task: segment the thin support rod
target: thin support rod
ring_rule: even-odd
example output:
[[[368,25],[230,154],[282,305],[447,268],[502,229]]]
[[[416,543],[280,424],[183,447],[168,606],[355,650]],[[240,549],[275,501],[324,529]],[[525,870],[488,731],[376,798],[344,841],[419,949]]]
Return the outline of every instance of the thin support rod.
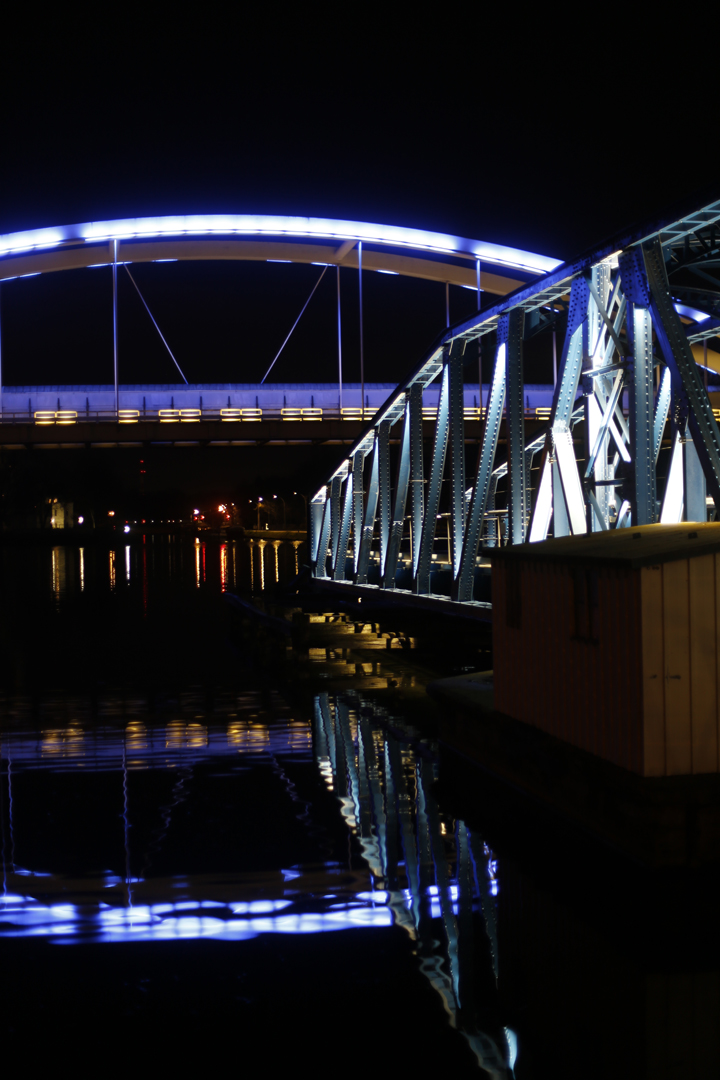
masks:
[[[182,377],[187,386],[188,382],[158,325],[149,308],[140,290],[127,265],[125,265],[125,269],[141,300],[149,316],[169,354]],[[117,394],[117,368],[116,370],[116,396]]]
[[[363,320],[363,303],[362,280],[362,241],[358,241],[358,274],[359,296],[359,333],[360,355],[361,397],[361,407],[362,411],[361,415],[364,421],[365,415],[365,394],[364,371],[364,343]]]
[[[482,364],[482,337],[478,337],[477,341],[478,351],[479,404],[480,408],[480,420],[482,420],[483,412],[483,387]],[[478,313],[481,309],[482,299],[481,276],[481,264],[478,258],[476,264],[477,299]]]
[[[449,288],[449,282],[445,282],[445,287],[446,311],[446,327],[450,327],[450,311]]]
[[[339,407],[342,412],[342,345],[341,322],[341,303],[340,280],[340,267],[338,264],[337,268],[337,322],[338,344],[338,375],[339,397]]]
[[[118,364],[118,329],[117,306],[117,267],[118,241],[116,238],[113,242],[112,286],[113,298],[113,347],[114,369],[114,396],[115,412],[117,417],[119,410]]]
[[[327,270],[326,265],[321,272],[309,296],[285,339],[261,381],[261,385],[264,383],[281,354],[295,329]]]

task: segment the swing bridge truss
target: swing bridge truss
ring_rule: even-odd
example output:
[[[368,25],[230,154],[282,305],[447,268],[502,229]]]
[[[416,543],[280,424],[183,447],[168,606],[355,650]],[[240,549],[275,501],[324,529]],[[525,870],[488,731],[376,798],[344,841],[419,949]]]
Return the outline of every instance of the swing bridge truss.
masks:
[[[546,538],[662,522],[705,521],[720,508],[720,433],[707,390],[707,370],[697,363],[691,346],[708,341],[720,333],[720,200],[616,238],[589,254],[561,266],[445,332],[421,362],[393,392],[310,503],[311,561],[314,578],[397,591],[401,569],[406,593],[431,596],[431,574],[441,558],[450,571],[450,599],[472,605],[482,546],[543,542]],[[559,318],[567,320],[548,425],[537,437],[526,439],[522,343],[532,334],[555,325]],[[495,351],[476,476],[468,485],[463,407],[464,368],[469,344]],[[440,387],[431,451],[428,456],[423,438],[423,392],[438,379]],[[667,475],[657,474],[662,446]],[[444,506],[445,528],[437,527]],[[400,448],[391,462],[391,443]]]

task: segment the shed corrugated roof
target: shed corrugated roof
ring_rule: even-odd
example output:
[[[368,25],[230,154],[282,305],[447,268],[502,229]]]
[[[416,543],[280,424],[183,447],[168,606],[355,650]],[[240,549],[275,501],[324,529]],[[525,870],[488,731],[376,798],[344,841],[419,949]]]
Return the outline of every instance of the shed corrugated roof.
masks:
[[[483,555],[492,558],[532,561],[549,561],[577,563],[612,564],[639,567],[690,558],[720,551],[720,523],[690,523],[675,525],[651,525],[550,539],[536,543],[483,549]]]

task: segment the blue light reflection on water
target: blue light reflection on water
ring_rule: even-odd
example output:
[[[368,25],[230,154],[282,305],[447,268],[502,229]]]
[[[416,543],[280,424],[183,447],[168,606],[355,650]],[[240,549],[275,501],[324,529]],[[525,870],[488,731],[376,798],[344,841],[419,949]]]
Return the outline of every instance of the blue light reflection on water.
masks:
[[[496,914],[497,866],[492,851],[461,822],[445,817],[431,794],[437,765],[370,719],[369,706],[350,693],[339,699],[321,694],[316,700],[312,725],[286,716],[265,723],[253,698],[237,699],[225,723],[207,724],[202,716],[150,725],[135,718],[122,725],[51,724],[39,732],[15,731],[0,737],[0,758],[6,758],[6,806],[11,818],[4,846],[5,895],[0,901],[0,938],[43,938],[53,944],[156,942],[203,940],[240,942],[266,935],[309,935],[348,930],[397,928],[405,931],[424,958],[419,966],[485,1070],[506,1076],[508,1052],[500,1040],[467,1024],[475,1009],[471,982],[473,912],[485,927],[497,976]],[[331,862],[273,870],[266,888],[259,877],[249,882],[224,880],[217,890],[193,874],[177,875],[183,861],[175,864],[170,878],[141,877],[133,828],[141,824],[134,793],[133,771],[158,770],[189,778],[194,767],[237,785],[247,771],[269,769],[282,782],[274,797],[284,802],[289,795],[293,817],[313,829],[308,805],[298,795],[285,766],[292,760],[294,767],[314,768],[330,787],[356,853],[347,864]],[[11,778],[44,773],[116,773],[116,812],[125,834],[124,873],[109,873],[81,882],[19,869],[9,843],[16,807],[9,800]],[[168,832],[171,808],[177,805],[176,785],[164,811],[162,837]]]
[[[288,934],[318,933],[367,927],[384,927],[392,925],[392,913],[388,907],[368,902],[337,904],[326,910],[286,912],[293,904],[293,900],[263,900],[225,904],[214,901],[191,901],[132,906],[78,905],[67,903],[44,904],[33,897],[7,893],[0,898],[0,937],[47,937],[55,943],[151,941],[206,938],[241,941],[269,933]]]

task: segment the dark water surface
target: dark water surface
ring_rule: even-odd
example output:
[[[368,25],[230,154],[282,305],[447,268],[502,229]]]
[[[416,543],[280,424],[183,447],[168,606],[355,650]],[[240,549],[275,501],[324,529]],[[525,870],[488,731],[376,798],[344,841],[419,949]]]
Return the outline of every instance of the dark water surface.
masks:
[[[304,617],[301,635],[282,635],[241,619],[221,593],[260,587],[256,550],[251,583],[248,547],[147,537],[124,546],[0,548],[2,665],[0,740],[0,963],[2,1044],[93,1069],[114,1058],[141,1067],[233,1068],[250,1073],[330,1072],[343,1077],[404,1072],[496,1077],[716,1077],[720,1012],[716,885],[713,877],[645,875],[553,822],[520,796],[442,751],[420,708],[423,678],[410,636],[320,612]],[[287,550],[277,576],[293,573],[295,552]],[[263,573],[275,578],[274,553],[267,549]]]
[[[312,645],[303,652],[304,675],[295,671],[290,640],[241,623],[220,594],[235,583],[232,558],[250,560],[247,546],[189,543],[149,537],[125,547],[0,549],[4,604],[0,796],[2,847],[0,946],[3,1033],[15,1044],[29,1046],[41,1031],[44,1048],[72,1045],[75,1059],[95,1060],[100,1046],[122,1055],[153,1054],[159,1062],[218,1061],[229,1052],[253,1069],[324,1068],[354,1077],[374,1068],[451,1068],[455,1075],[507,1075],[508,1039],[495,1004],[495,859],[482,837],[440,809],[432,792],[438,769],[436,748],[353,690],[333,693],[323,687],[345,658]],[[356,674],[364,687],[388,682],[395,653],[385,651]],[[475,987],[472,970],[479,957],[482,985]]]

